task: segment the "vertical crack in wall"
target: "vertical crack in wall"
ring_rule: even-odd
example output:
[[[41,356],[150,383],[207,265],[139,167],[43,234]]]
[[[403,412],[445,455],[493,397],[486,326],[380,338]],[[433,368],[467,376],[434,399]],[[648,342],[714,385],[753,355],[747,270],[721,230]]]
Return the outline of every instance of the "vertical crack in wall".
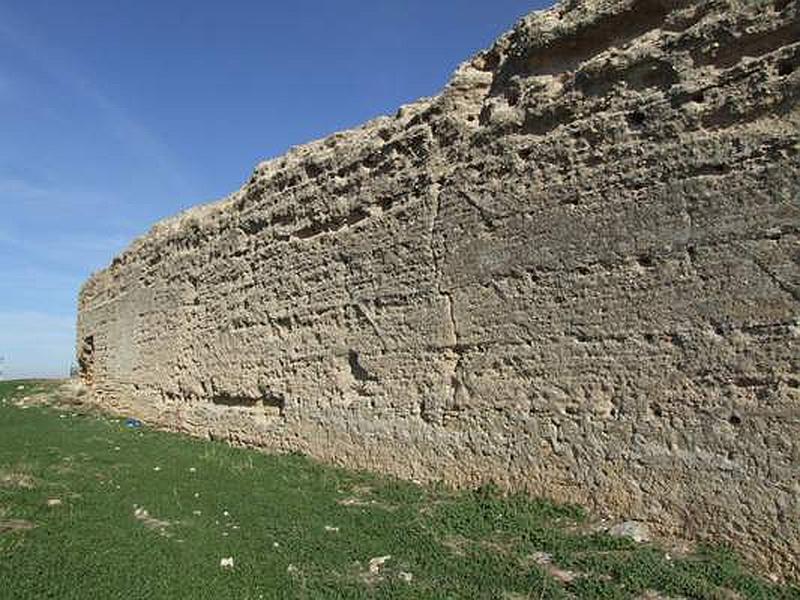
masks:
[[[442,284],[443,274],[439,255],[435,246],[436,231],[439,225],[439,221],[441,204],[441,184],[435,183],[431,185],[430,192],[432,200],[432,214],[429,232],[429,248],[434,272],[436,289],[439,296],[443,298],[446,302],[449,319],[448,323],[450,335],[449,345],[457,348],[460,344],[460,338],[458,326],[454,312],[452,293],[444,289]],[[442,233],[442,246],[446,251],[446,241],[444,233]]]
[[[458,392],[463,386],[460,375],[464,353],[461,341],[461,336],[455,312],[454,302],[451,292],[445,289],[443,285],[443,274],[441,260],[435,244],[437,232],[440,222],[441,200],[441,191],[442,187],[440,183],[431,184],[430,192],[432,201],[432,213],[429,234],[429,245],[434,273],[437,293],[445,301],[447,321],[446,326],[448,333],[448,355],[452,356],[450,368],[446,376],[448,388],[448,398],[445,407],[452,409],[456,404]],[[447,249],[446,237],[445,233],[441,231],[441,245],[445,254]]]

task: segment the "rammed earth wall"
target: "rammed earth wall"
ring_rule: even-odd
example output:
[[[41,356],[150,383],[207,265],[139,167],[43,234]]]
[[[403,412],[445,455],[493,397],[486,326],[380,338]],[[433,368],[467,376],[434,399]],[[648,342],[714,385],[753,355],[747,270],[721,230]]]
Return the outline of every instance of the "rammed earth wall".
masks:
[[[800,18],[796,1],[572,0],[526,18],[491,48],[461,66],[442,95],[401,108],[397,114],[301,147],[258,166],[244,187],[219,203],[199,207],[157,225],[84,286],[80,298],[78,353],[83,374],[98,403],[178,430],[281,451],[298,450],[334,463],[467,486],[491,479],[504,486],[590,506],[600,513],[647,521],[663,532],[730,542],[774,572],[800,577],[800,450],[798,210],[800,187]]]

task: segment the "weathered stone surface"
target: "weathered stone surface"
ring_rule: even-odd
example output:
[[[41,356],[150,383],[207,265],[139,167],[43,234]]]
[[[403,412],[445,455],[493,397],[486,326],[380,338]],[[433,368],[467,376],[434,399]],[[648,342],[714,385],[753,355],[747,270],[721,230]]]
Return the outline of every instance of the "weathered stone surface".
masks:
[[[81,368],[99,403],[184,431],[279,450],[298,450],[340,464],[471,486],[490,479],[504,486],[591,506],[600,513],[648,523],[655,531],[731,542],[773,572],[800,577],[800,392],[798,388],[800,277],[798,270],[800,18],[796,1],[572,0],[526,18],[491,48],[460,67],[442,95],[401,108],[397,114],[301,147],[258,166],[248,184],[228,198],[160,223],[87,283],[81,292],[78,339]]]

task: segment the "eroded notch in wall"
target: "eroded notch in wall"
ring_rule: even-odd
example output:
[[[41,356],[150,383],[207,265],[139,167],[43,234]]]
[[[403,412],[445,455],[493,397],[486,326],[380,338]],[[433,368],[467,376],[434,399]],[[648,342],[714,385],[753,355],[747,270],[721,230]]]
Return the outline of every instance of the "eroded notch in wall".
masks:
[[[283,395],[269,391],[262,391],[262,395],[257,397],[224,393],[217,394],[211,398],[212,403],[219,406],[255,409],[261,407],[267,416],[278,417],[284,417],[286,401]]]
[[[94,381],[95,346],[94,336],[90,335],[83,338],[78,358],[79,368],[79,375],[82,382],[87,385],[92,385]]]

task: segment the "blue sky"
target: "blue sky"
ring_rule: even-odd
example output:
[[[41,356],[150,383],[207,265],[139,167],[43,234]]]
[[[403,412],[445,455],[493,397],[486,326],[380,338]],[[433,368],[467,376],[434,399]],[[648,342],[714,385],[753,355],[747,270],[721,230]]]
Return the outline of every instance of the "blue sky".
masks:
[[[404,0],[295,0],[288,2],[177,0],[118,2],[103,0],[0,0],[0,353],[5,377],[64,376],[72,360],[77,291],[88,274],[107,265],[133,238],[147,231],[154,222],[192,205],[222,197],[240,187],[257,163],[293,146],[395,111],[403,103],[439,92],[458,63],[489,44],[525,13],[550,3],[540,1]]]

